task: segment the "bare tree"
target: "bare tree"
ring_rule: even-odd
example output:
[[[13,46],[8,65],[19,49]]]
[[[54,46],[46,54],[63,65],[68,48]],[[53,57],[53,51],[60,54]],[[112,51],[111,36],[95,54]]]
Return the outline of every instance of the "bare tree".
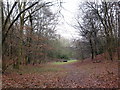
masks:
[[[118,7],[118,2],[111,2],[101,1],[101,3],[89,2],[85,2],[81,8],[79,9],[82,10],[84,9],[84,11],[82,11],[83,15],[82,20],[79,16],[75,19],[77,20],[77,25],[75,25],[75,28],[79,30],[80,31],[80,35],[81,35],[87,39],[89,40],[90,45],[91,49],[92,59],[98,54],[102,53],[107,51],[109,53],[109,57],[112,61],[113,60],[115,48],[116,48],[120,47],[115,45],[117,45],[118,35],[119,30],[117,29],[119,26],[117,22],[118,22],[118,18],[115,17],[118,17],[118,14],[119,10],[118,12],[119,5]],[[83,21],[80,21],[81,20]],[[101,38],[103,39],[100,39]]]

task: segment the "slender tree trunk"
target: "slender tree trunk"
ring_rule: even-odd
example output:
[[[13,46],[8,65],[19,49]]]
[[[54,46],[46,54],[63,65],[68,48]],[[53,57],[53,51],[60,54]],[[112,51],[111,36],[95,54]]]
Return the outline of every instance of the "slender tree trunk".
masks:
[[[117,51],[118,55],[118,60],[120,60],[120,13],[118,13],[118,46],[117,49],[118,47]],[[120,9],[120,6],[119,7]]]
[[[96,58],[97,53],[98,55],[97,44],[97,34],[98,33],[94,32],[94,46],[95,50],[94,48],[95,56]]]
[[[91,56],[92,54],[91,58],[93,61],[94,57],[94,52],[93,45],[91,37],[90,37],[89,41],[91,50]]]
[[[18,60],[16,62],[15,68],[18,69],[19,69],[19,65],[20,65],[24,58],[23,57],[23,32],[24,24],[24,20],[25,12],[21,14],[20,19],[20,32],[19,30],[20,34],[19,48],[18,46],[19,49],[19,51]],[[25,2],[21,2],[21,3],[20,5],[20,1],[18,4],[19,10],[21,12],[23,8],[24,11],[25,7]],[[22,8],[22,6],[23,6],[23,7]]]
[[[110,60],[112,61],[113,59],[113,48],[112,43],[113,45],[112,40],[112,39],[109,35],[109,37],[107,37],[107,48],[108,46],[107,50],[109,55]]]
[[[31,63],[32,55],[31,56],[32,51],[30,50],[32,43],[32,37],[31,39],[33,31],[33,30],[32,26],[33,28],[33,23],[31,14],[29,13],[30,14],[29,17],[31,29],[28,34],[28,46],[29,48],[27,56],[27,63],[30,64]]]
[[[2,2],[3,4],[2,0],[0,2],[0,72],[2,69],[2,21],[3,15],[2,17],[3,9],[2,11],[3,6],[2,8]],[[2,88],[1,84],[0,87],[1,88]],[[1,76],[0,79],[1,81]]]

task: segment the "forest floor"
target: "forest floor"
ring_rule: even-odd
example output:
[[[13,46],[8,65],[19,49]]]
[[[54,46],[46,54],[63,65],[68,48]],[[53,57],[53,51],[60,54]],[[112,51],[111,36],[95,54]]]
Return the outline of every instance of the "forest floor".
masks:
[[[35,65],[21,66],[21,69],[18,71],[6,72],[2,77],[3,85],[2,83],[3,88],[118,88],[118,67],[118,61],[113,61],[105,60],[98,63],[94,63],[90,60],[87,60],[87,59],[82,62],[81,61],[77,61],[63,62],[54,62],[42,65]]]

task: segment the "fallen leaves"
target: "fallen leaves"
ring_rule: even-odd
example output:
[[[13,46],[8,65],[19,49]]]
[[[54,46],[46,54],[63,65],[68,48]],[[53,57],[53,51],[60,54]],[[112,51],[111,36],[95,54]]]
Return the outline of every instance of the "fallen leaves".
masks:
[[[118,80],[119,82],[118,74],[118,70],[117,62],[108,62],[96,63],[84,62],[81,64],[82,63],[70,64],[64,65],[60,65],[53,68],[64,68],[64,71],[58,71],[56,72],[52,70],[48,72],[38,73],[29,73],[21,74],[21,75],[16,73],[6,74],[8,75],[3,74],[2,80],[3,82],[2,86],[4,87],[2,88],[10,88],[8,87],[17,88],[118,88]]]

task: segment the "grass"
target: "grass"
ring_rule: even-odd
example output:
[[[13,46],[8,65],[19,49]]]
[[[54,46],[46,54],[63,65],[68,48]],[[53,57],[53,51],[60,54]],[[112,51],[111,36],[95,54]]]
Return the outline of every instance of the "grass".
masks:
[[[79,61],[77,60],[69,60],[66,62],[53,62],[52,65],[61,65],[73,63]]]
[[[64,69],[57,66],[51,65],[45,65],[41,67],[42,66],[31,66],[33,65],[29,66],[30,65],[26,66],[21,65],[19,70],[17,69],[12,69],[12,67],[7,70],[7,72],[12,73],[26,74],[33,73],[39,73],[50,72],[54,72],[63,71]]]
[[[27,73],[36,73],[49,72],[54,72],[61,71],[63,69],[61,68],[60,68],[52,66],[48,66],[40,67],[36,67],[24,66],[24,68],[23,66],[21,70],[20,70],[22,74]]]
[[[63,68],[57,66],[60,65],[68,64],[73,63],[78,61],[76,60],[69,60],[66,62],[54,62],[48,65],[42,66],[44,67],[30,66],[24,66],[20,67],[23,69],[21,69],[21,73],[36,73],[49,72],[56,72],[64,70]]]
[[[66,62],[54,62],[50,64],[47,64],[43,66],[28,66],[30,65],[26,66],[21,65],[19,70],[15,69],[12,69],[12,67],[7,71],[13,72],[22,73],[20,74],[33,73],[37,73],[50,72],[55,72],[62,71],[65,69],[61,67],[58,66],[61,65],[73,63],[78,61],[76,60],[69,60]]]

